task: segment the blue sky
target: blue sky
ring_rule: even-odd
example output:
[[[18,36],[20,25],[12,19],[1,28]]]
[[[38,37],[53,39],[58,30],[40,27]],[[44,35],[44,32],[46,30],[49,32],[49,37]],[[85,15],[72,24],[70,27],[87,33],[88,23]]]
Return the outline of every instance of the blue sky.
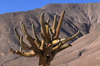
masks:
[[[100,2],[100,0],[0,0],[0,14],[8,13],[21,11],[25,11],[32,10],[36,8],[40,8],[48,4],[53,3],[95,3]]]

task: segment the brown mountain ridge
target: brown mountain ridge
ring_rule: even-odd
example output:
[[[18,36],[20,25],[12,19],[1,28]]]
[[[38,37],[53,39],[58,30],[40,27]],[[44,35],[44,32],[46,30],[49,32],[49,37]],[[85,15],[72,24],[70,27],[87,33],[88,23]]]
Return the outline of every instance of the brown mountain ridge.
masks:
[[[43,11],[44,13],[45,19],[46,21],[49,17],[50,19],[50,24],[52,27],[53,21],[54,14],[55,15],[57,15],[57,19],[59,20],[61,12],[64,10],[66,11],[65,14],[64,19],[61,30],[60,35],[61,38],[67,37],[71,37],[73,35],[79,30],[80,30],[80,34],[73,40],[67,43],[71,43],[72,41],[72,47],[68,48],[61,52],[57,54],[54,60],[52,61],[51,66],[100,66],[100,30],[100,7],[100,3],[88,3],[86,4],[49,4],[41,8],[39,8],[32,10],[24,12],[19,12],[9,13],[1,14],[0,17],[0,66],[36,66],[38,65],[38,61],[36,57],[28,58],[16,55],[13,54],[8,51],[9,47],[13,48],[14,50],[18,50],[19,46],[20,46],[18,41],[14,33],[13,28],[16,27],[20,34],[20,35],[24,35],[20,27],[20,22],[23,22],[26,26],[28,33],[32,36],[33,36],[31,27],[33,23],[34,24],[36,28],[36,33],[39,34],[40,30],[40,25],[39,21],[40,15]],[[28,43],[26,39],[23,40],[27,43]]]

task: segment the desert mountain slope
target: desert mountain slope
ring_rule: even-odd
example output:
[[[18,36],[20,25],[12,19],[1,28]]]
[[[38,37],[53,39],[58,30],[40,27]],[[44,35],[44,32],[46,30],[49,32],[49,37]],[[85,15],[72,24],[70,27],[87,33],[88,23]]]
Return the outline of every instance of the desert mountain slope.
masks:
[[[58,56],[60,58],[58,58],[53,61],[52,60],[52,65],[50,66],[97,66],[95,65],[100,66],[100,31],[94,31],[96,32],[92,32],[78,39],[74,42],[72,44],[73,46],[59,53]]]
[[[52,60],[51,66],[87,66],[91,66],[91,63],[93,66],[97,66],[95,65],[98,64],[100,65],[100,63],[97,62],[100,61],[100,46],[99,42],[100,36],[99,38],[100,32],[100,3],[89,3],[87,4],[49,4],[41,8],[35,9],[30,11],[22,12],[18,12],[2,14],[0,16],[0,65],[3,66],[37,66],[38,62],[37,58],[29,58],[23,57],[16,55],[13,54],[8,51],[9,47],[13,48],[14,50],[18,50],[18,49],[20,45],[14,33],[13,28],[16,27],[20,34],[25,36],[22,32],[21,28],[20,27],[20,22],[24,21],[23,22],[26,26],[28,33],[32,36],[33,36],[31,27],[33,23],[35,25],[37,34],[39,34],[40,30],[40,26],[39,19],[41,13],[44,12],[45,18],[45,22],[49,17],[50,19],[50,24],[52,27],[53,21],[54,14],[55,15],[57,15],[58,20],[59,20],[61,12],[64,10],[66,11],[60,34],[61,39],[62,38],[66,36],[67,37],[69,37],[73,35],[79,30],[80,30],[80,32],[79,36],[72,41],[70,42],[73,42],[72,44],[73,46],[57,54],[57,55],[54,60],[53,62]],[[23,40],[27,43],[26,39]],[[74,42],[73,41],[75,40],[77,40]],[[87,63],[86,65],[84,64]],[[78,38],[80,39],[77,39]],[[95,59],[96,58],[98,59]]]

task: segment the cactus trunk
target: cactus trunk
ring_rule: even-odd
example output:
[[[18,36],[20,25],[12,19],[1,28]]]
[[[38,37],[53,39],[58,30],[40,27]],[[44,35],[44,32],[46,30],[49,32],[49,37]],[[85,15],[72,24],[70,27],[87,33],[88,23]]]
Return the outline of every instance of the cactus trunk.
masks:
[[[39,66],[49,66],[47,63],[45,58],[41,56],[40,58],[39,56]]]

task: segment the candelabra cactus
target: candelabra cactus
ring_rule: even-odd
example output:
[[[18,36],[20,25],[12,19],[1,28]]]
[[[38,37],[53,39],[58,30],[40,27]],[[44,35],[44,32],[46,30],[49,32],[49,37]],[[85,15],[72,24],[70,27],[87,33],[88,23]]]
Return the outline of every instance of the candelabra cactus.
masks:
[[[14,31],[16,35],[18,40],[19,40],[21,46],[19,51],[15,51],[11,48],[9,49],[13,54],[17,54],[25,57],[32,57],[37,56],[39,59],[39,66],[49,66],[51,61],[52,61],[55,55],[59,52],[70,46],[71,46],[71,44],[63,45],[70,40],[71,40],[76,37],[79,33],[79,31],[73,36],[69,38],[65,38],[61,39],[59,37],[60,31],[62,24],[65,12],[64,10],[61,15],[60,19],[57,26],[57,18],[55,14],[54,18],[54,22],[52,27],[50,27],[49,23],[50,19],[48,19],[46,23],[44,20],[44,13],[42,13],[40,17],[41,29],[41,33],[39,33],[39,34],[42,39],[41,41],[38,37],[37,37],[34,25],[32,25],[32,27],[34,38],[31,37],[28,33],[26,29],[24,24],[23,23],[22,21],[21,26],[23,32],[26,36],[26,39],[29,41],[30,45],[29,47],[26,43],[25,45],[25,42],[23,40],[23,36],[20,36],[17,31],[15,27],[14,30]],[[34,50],[31,52],[24,52],[20,49],[25,49],[23,50],[27,51]]]

